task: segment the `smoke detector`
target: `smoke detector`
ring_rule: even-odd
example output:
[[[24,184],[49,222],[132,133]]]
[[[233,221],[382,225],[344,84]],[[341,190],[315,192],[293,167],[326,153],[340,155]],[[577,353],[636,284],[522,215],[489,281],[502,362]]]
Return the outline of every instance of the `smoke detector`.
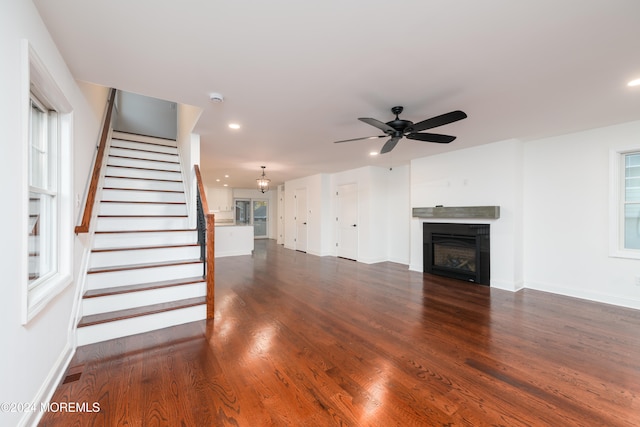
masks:
[[[222,94],[215,92],[209,94],[210,101],[216,103],[222,103],[224,100],[224,98]]]

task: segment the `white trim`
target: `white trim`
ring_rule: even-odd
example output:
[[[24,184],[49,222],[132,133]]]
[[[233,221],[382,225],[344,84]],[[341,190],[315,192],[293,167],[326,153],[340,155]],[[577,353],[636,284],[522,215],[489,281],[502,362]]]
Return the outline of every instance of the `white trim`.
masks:
[[[28,200],[29,188],[27,175],[20,177],[23,197],[22,203],[21,238],[19,249],[26,256],[21,257],[21,277],[20,286],[22,311],[21,320],[23,325],[27,324],[52,300],[73,281],[73,196],[73,111],[68,100],[32,47],[27,40],[23,40],[21,48],[22,52],[22,76],[21,89],[22,125],[23,129],[21,159],[24,171],[28,171],[29,129],[29,115],[31,92],[35,93],[39,98],[57,112],[58,120],[57,175],[56,180],[57,184],[58,210],[55,217],[57,222],[57,246],[54,252],[57,254],[55,273],[48,279],[42,280],[37,286],[27,287],[28,269],[27,249],[28,245]]]
[[[61,381],[75,353],[75,350],[68,341],[52,367],[33,400],[32,405],[37,410],[31,411],[26,411],[16,426],[21,427],[34,426],[38,424],[44,412],[40,410],[42,404],[49,403]]]
[[[605,294],[588,290],[569,288],[551,283],[547,283],[531,281],[527,281],[525,284],[525,289],[530,289],[576,298],[602,303],[625,307],[640,310],[640,300],[621,297],[615,295]]]
[[[609,257],[632,259],[640,259],[640,250],[625,249],[623,244],[624,238],[621,206],[624,188],[621,179],[624,168],[622,163],[625,154],[636,152],[640,152],[640,145],[623,149],[612,149],[609,153]]]

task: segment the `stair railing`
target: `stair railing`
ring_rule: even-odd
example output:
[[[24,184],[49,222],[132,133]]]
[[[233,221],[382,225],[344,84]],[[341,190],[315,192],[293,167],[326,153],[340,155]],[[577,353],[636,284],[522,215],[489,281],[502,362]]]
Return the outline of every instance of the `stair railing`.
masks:
[[[201,250],[201,258],[204,262],[204,268],[203,277],[205,278],[207,291],[206,293],[207,319],[214,319],[214,314],[215,288],[214,275],[215,269],[214,269],[215,219],[213,214],[209,210],[203,183],[198,165],[194,165],[194,167],[197,183],[197,192],[196,196],[197,206],[197,218],[198,240]]]
[[[76,234],[89,232],[90,223],[93,213],[93,209],[97,192],[98,185],[108,136],[111,128],[111,120],[116,94],[116,89],[110,88],[109,98],[102,128],[102,132],[98,146],[92,174],[88,190],[81,223],[74,228]]]

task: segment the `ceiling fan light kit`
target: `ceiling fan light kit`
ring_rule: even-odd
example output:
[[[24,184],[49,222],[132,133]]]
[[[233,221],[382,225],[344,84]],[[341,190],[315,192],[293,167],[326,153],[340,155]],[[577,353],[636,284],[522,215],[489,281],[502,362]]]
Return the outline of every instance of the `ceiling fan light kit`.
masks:
[[[373,118],[359,118],[359,120],[377,128],[384,132],[384,135],[351,139],[347,140],[335,141],[335,143],[339,143],[378,138],[391,137],[381,149],[380,154],[389,153],[403,137],[414,140],[437,143],[449,143],[455,140],[455,136],[439,134],[427,133],[421,131],[441,126],[461,120],[468,116],[462,111],[458,110],[430,118],[414,124],[413,122],[398,118],[403,110],[403,106],[395,106],[390,111],[396,116],[395,119],[385,123]]]

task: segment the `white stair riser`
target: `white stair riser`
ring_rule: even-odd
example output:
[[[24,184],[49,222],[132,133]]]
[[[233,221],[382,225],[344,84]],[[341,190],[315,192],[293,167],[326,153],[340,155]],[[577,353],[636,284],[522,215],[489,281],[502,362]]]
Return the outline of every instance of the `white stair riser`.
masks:
[[[142,179],[136,179],[118,178],[106,177],[104,180],[103,187],[108,188],[108,187],[115,188],[146,190],[171,191],[178,191],[183,192],[184,190],[183,182],[176,182],[158,181]]]
[[[204,296],[206,295],[206,282],[199,282],[199,283],[148,290],[100,297],[83,299],[82,304],[82,312],[83,316],[115,311],[155,304],[170,302],[178,300]]]
[[[103,252],[92,252],[90,258],[90,268],[131,265],[157,262],[191,260],[200,258],[200,246],[186,246],[182,247],[158,248],[113,251]]]
[[[132,201],[155,202],[178,202],[185,203],[185,198],[184,193],[161,192],[132,190],[115,190],[107,189],[102,191],[101,200],[114,201]]]
[[[96,229],[98,231],[115,231],[138,230],[176,230],[189,228],[188,218],[151,217],[135,218],[117,218],[99,217],[97,222]]]
[[[191,322],[202,320],[206,319],[206,305],[201,305],[192,307],[128,319],[79,328],[77,330],[77,344],[80,346],[150,331]]]
[[[187,215],[187,209],[185,204],[133,203],[120,202],[116,203],[100,203],[99,210],[99,215],[149,215],[162,216]]]
[[[139,150],[136,149],[120,148],[112,146],[109,151],[109,156],[113,156],[130,157],[138,159],[156,160],[161,161],[170,162],[174,163],[179,162],[179,158],[176,154],[164,153],[152,152],[144,148]]]
[[[94,243],[93,247],[97,249],[130,247],[135,246],[147,246],[177,244],[187,244],[197,242],[197,231],[190,231],[162,232],[119,233],[96,234],[94,238]]]
[[[99,289],[113,287],[147,283],[151,283],[159,281],[180,279],[190,277],[203,276],[203,263],[188,264],[137,269],[109,272],[87,274],[87,290]]]
[[[170,140],[140,135],[136,135],[130,134],[114,131],[112,134],[112,139],[115,140],[131,141],[132,142],[138,141],[142,143],[148,143],[154,146],[170,147],[175,149],[177,146],[177,142],[174,140]]]
[[[169,181],[181,181],[182,179],[181,173],[175,172],[151,171],[147,170],[135,169],[113,166],[108,166],[106,169],[106,175],[111,176],[141,178],[162,180]]]
[[[178,154],[178,150],[177,147],[166,146],[162,145],[154,144],[150,144],[132,141],[120,140],[116,139],[112,139],[110,148],[126,148],[139,150],[150,151],[167,154]]]
[[[124,158],[109,156],[107,163],[110,166],[122,166],[146,169],[168,171],[180,171],[180,165],[176,163],[159,162],[143,160]]]

